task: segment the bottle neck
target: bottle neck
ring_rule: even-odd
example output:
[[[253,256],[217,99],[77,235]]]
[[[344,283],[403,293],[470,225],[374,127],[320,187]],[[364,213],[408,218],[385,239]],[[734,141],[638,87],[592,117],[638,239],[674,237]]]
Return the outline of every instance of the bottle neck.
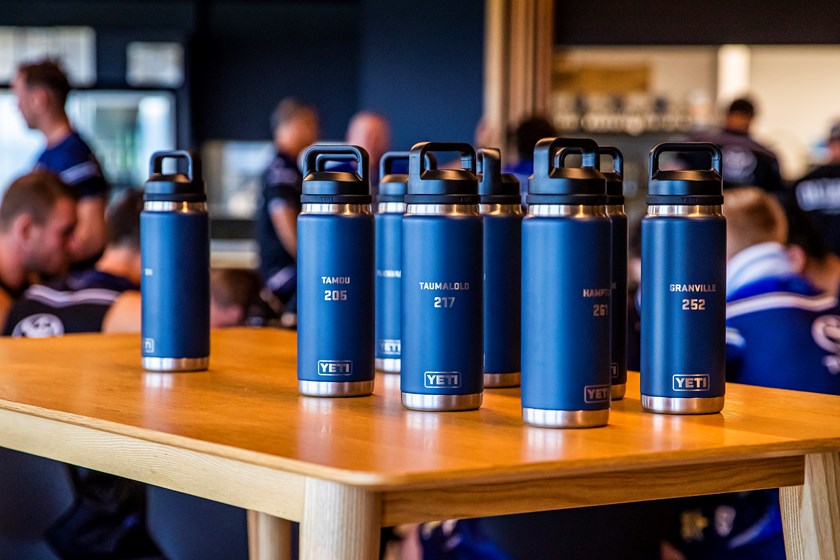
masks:
[[[358,215],[371,214],[371,204],[325,203],[306,203],[301,205],[301,214],[317,214],[340,215]]]
[[[670,216],[693,217],[700,217],[707,216],[719,217],[723,216],[721,205],[651,205],[647,207],[647,216]]]
[[[479,216],[478,204],[408,204],[406,208],[406,215],[424,215],[447,216]]]
[[[605,205],[578,205],[556,204],[533,204],[528,206],[528,215],[542,217],[566,217],[577,218],[600,217],[607,217],[607,210]]]

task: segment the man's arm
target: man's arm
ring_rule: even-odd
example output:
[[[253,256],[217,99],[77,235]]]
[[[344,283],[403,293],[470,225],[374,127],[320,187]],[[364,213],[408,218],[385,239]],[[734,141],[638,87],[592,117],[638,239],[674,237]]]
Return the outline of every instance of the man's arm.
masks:
[[[285,250],[294,258],[296,258],[297,252],[297,213],[294,207],[279,200],[274,200],[269,208],[272,223],[277,236]]]
[[[105,217],[105,210],[106,202],[104,196],[89,196],[81,199],[77,205],[77,223],[69,247],[72,262],[84,261],[98,255],[104,247],[106,234]]]
[[[115,301],[106,314],[103,320],[102,329],[102,333],[133,333],[140,332],[142,311],[141,302],[141,295],[139,291],[130,290],[125,292]]]

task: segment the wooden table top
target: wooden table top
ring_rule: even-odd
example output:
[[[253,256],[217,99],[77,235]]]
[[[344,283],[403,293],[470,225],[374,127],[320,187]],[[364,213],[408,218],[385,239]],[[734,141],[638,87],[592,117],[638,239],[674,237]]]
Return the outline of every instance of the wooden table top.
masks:
[[[614,403],[608,427],[585,430],[538,429],[522,424],[518,389],[487,390],[482,409],[470,412],[440,413],[406,411],[399,402],[399,375],[378,375],[373,397],[325,399],[298,396],[295,369],[295,334],[271,329],[231,329],[213,332],[210,371],[172,374],[146,373],[141,369],[139,335],[76,335],[40,340],[0,338],[0,411],[16,413],[15,417],[46,419],[250,464],[375,489],[444,487],[467,482],[535,479],[552,476],[791,456],[840,449],[840,397],[728,384],[726,406],[721,414],[689,417],[647,414],[641,411],[637,374],[631,374],[626,399]]]

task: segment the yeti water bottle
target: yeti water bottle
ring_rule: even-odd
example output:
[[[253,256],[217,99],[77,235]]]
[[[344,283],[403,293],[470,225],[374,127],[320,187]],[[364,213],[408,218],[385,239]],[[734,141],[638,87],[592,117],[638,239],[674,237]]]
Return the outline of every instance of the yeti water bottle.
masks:
[[[611,304],[611,225],[606,209],[606,180],[599,170],[598,148],[594,141],[587,139],[546,138],[536,144],[534,158],[534,174],[531,178],[528,191],[528,213],[522,223],[522,405],[524,421],[534,426],[565,428],[585,428],[605,425],[608,421],[611,396],[610,354]],[[582,167],[564,167],[560,148],[571,148],[582,153]]]
[[[208,366],[210,350],[209,291],[210,255],[209,224],[205,189],[198,156],[188,151],[154,152],[150,164],[150,176],[145,185],[144,202],[141,220],[142,367],[147,370],[168,372],[205,370]],[[163,173],[164,160],[171,160],[185,168],[186,172]]]
[[[716,145],[704,143],[657,144],[650,153],[650,172],[646,215],[642,221],[641,336],[641,390],[642,408],[652,412],[678,414],[699,414],[720,412],[724,405],[725,377],[725,304],[726,228],[721,209],[722,204],[721,153]],[[660,155],[667,153],[705,152],[711,156],[712,169],[667,171],[660,169]]]
[[[369,395],[374,389],[374,228],[368,172],[368,153],[358,146],[313,145],[304,153],[304,174],[301,199],[302,211],[298,218],[298,374],[300,393],[311,396],[340,397]],[[356,172],[324,170],[328,161],[346,161],[350,157],[356,162]]]
[[[380,180],[375,219],[376,241],[376,313],[375,331],[376,337],[376,369],[386,372],[399,372],[401,352],[401,296],[402,244],[402,223],[405,210],[405,197],[408,179],[408,174],[393,173],[393,163],[398,160],[408,162],[409,152],[388,152],[382,156],[380,163]]]
[[[514,387],[520,384],[521,250],[521,228],[523,215],[520,202],[519,182],[512,174],[501,174],[501,155],[499,149],[489,148],[478,151],[480,210],[483,219],[484,239],[484,387]]]
[[[617,148],[601,146],[598,154],[611,157],[613,162],[613,171],[603,172],[607,180],[607,213],[610,219],[612,228],[612,261],[611,344],[611,378],[612,400],[621,400],[626,393],[627,367],[627,324],[628,222],[624,207],[623,176],[623,155]]]
[[[401,393],[403,406],[415,410],[446,411],[477,409],[481,406],[483,390],[482,218],[480,214],[475,152],[469,144],[419,143],[410,150],[409,179],[403,228]],[[456,152],[460,154],[462,169],[429,169],[425,155],[429,152]]]

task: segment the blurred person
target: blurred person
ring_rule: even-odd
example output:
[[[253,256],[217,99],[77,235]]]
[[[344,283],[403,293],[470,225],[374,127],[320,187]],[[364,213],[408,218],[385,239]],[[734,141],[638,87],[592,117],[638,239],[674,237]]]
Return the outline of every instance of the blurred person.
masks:
[[[521,203],[525,204],[527,191],[529,183],[529,177],[534,173],[534,149],[537,142],[544,138],[556,136],[556,130],[549,120],[540,116],[532,116],[522,120],[516,128],[514,134],[516,150],[516,162],[503,165],[503,173],[513,173],[520,182]]]
[[[836,122],[830,129],[827,141],[829,159],[827,163],[815,169],[798,180],[794,183],[793,190],[798,207],[810,216],[814,225],[821,234],[831,252],[836,256],[840,255],[840,122]]]
[[[297,164],[297,160],[302,151],[317,140],[319,133],[318,114],[313,106],[291,97],[287,97],[280,101],[271,116],[271,124],[276,152],[276,156],[263,175],[263,190],[256,217],[256,237],[259,248],[260,261],[259,270],[267,285],[284,305],[294,308],[294,298],[296,293],[297,217],[301,208],[300,202],[302,175]]]
[[[61,279],[53,279],[47,285],[31,285],[12,306],[2,334],[17,337],[40,338],[74,333],[101,332],[109,321],[114,321],[115,304],[126,294],[131,294],[138,305],[122,307],[120,322],[134,327],[130,330],[140,331],[139,293],[141,277],[140,232],[140,215],[143,205],[142,191],[128,190],[109,207],[106,225],[107,246],[93,269],[76,271]],[[74,496],[73,505],[49,528],[46,536],[51,546],[63,558],[82,558],[111,559],[146,558],[160,554],[145,528],[145,484],[84,468],[68,465]]]
[[[0,328],[5,328],[9,312],[15,299],[22,294],[34,277],[41,275],[56,275],[65,271],[69,263],[69,245],[76,222],[76,200],[73,191],[53,173],[45,171],[34,171],[13,181],[6,191],[0,204]]]
[[[54,279],[44,284],[33,284],[16,300],[9,313],[3,332],[7,336],[38,338],[85,332],[139,332],[141,318],[140,295],[141,268],[140,233],[140,215],[143,205],[143,196],[140,190],[127,190],[109,207],[106,225],[107,244],[102,255],[91,269],[71,272],[67,277]]]
[[[210,322],[211,328],[218,328],[240,326],[266,326],[272,318],[272,311],[268,303],[262,299],[261,292],[263,285],[260,277],[255,271],[247,269],[223,268],[212,270],[210,278]]]
[[[731,103],[725,115],[722,129],[694,133],[687,139],[697,142],[709,142],[720,146],[722,154],[722,172],[724,189],[742,186],[757,186],[769,192],[778,192],[784,190],[777,156],[773,151],[758,142],[750,136],[750,129],[756,114],[755,105],[749,98],[738,98]],[[682,154],[681,159],[692,169],[709,169],[711,162],[708,155],[698,154]]]
[[[789,225],[787,245],[787,253],[796,271],[810,281],[812,285],[823,293],[837,295],[840,291],[840,257],[829,249],[826,241],[813,223],[812,216],[804,212],[794,204],[785,205]]]
[[[355,114],[349,123],[346,135],[347,144],[360,146],[368,152],[369,158],[369,175],[373,194],[376,194],[376,188],[379,182],[379,164],[381,157],[390,149],[390,126],[387,119],[382,115],[369,111],[362,111]]]
[[[797,273],[786,252],[787,224],[783,208],[773,196],[756,187],[729,190],[725,194],[724,214],[727,221],[727,256],[726,357],[727,381],[778,388],[840,395],[840,311],[836,296],[823,294]],[[669,558],[706,559],[784,559],[785,555],[778,490],[771,490],[693,498],[684,501],[677,531],[671,542],[678,550],[669,549]]]
[[[63,181],[74,189],[79,199],[77,208],[78,223],[70,245],[72,262],[88,261],[99,256],[105,244],[105,211],[109,188],[99,163],[89,147],[73,128],[65,111],[65,106],[70,87],[66,74],[56,62],[49,60],[19,66],[12,87],[17,98],[20,111],[28,127],[40,131],[46,140],[46,149],[39,155],[35,168],[57,172]]]

